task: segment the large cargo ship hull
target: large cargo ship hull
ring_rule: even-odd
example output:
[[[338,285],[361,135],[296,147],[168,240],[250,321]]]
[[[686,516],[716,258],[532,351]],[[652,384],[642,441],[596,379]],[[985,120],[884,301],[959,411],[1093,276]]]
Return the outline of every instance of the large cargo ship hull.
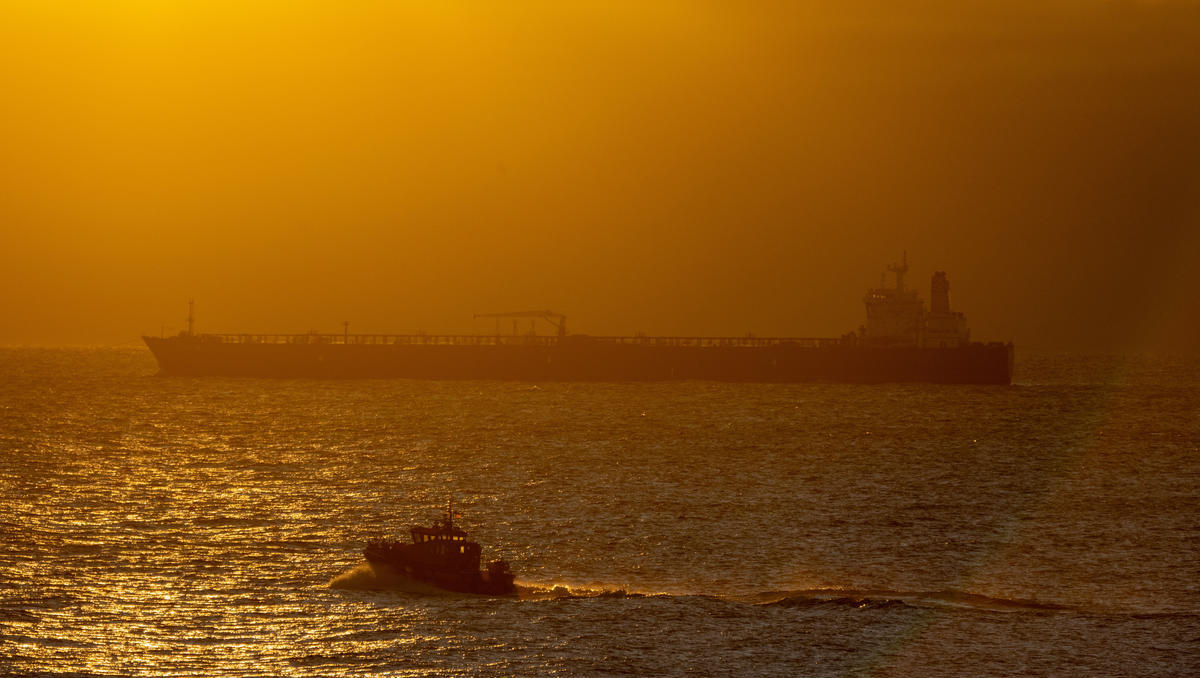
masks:
[[[1011,384],[1013,361],[1012,344],[978,343],[946,348],[865,346],[830,344],[811,346],[784,342],[760,346],[615,343],[591,340],[544,342],[528,345],[505,343],[473,345],[426,343],[302,343],[218,342],[188,337],[144,338],[157,359],[163,375],[332,378],[484,379],[536,381],[642,381],[690,379],[744,382],[791,382],[814,381],[869,383],[904,382]]]

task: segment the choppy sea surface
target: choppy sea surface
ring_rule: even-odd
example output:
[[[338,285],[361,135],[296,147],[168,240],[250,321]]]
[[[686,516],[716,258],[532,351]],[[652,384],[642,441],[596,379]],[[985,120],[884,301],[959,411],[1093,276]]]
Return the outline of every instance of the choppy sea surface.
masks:
[[[0,349],[0,675],[337,675],[1180,676],[1200,674],[1200,364],[1194,359],[1128,356],[1020,355],[1014,386],[667,383],[586,384],[380,380],[330,381],[158,377],[152,356],[145,350]],[[366,539],[435,519],[450,496],[487,558],[508,558],[522,588],[517,598],[492,598],[407,590],[373,572],[360,555]]]

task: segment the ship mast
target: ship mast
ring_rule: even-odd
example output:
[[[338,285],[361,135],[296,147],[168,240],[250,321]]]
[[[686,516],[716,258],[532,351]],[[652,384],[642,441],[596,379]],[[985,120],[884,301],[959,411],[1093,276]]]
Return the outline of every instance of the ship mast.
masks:
[[[188,306],[188,311],[187,324],[188,328],[187,332],[188,336],[194,336],[194,300],[189,299]]]
[[[901,264],[890,264],[887,268],[896,275],[896,288],[898,294],[903,292],[904,288],[904,277],[909,269],[907,262],[907,254],[904,250]]]

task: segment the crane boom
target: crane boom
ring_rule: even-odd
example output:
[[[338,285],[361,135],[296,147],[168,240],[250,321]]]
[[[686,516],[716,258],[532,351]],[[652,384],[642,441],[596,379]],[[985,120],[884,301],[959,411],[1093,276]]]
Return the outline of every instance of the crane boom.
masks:
[[[558,337],[564,337],[566,334],[566,315],[550,310],[533,310],[531,311],[517,311],[497,313],[474,314],[473,318],[539,318],[545,320],[556,328]]]

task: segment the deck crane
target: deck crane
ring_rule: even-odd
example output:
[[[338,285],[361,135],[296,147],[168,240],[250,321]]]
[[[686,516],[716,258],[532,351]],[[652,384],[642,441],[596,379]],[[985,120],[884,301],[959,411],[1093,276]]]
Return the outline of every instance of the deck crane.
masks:
[[[499,313],[494,313],[476,314],[473,318],[539,318],[545,320],[557,329],[557,336],[561,338],[566,336],[566,316],[558,312],[547,310],[535,310],[533,311],[519,311]]]

